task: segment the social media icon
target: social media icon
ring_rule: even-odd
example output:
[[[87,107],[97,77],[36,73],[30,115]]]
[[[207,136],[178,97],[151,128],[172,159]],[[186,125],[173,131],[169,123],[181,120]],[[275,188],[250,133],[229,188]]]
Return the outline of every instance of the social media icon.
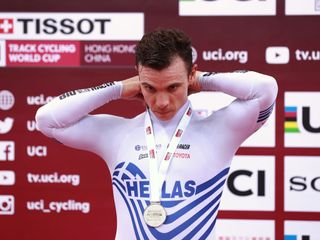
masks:
[[[14,120],[14,119],[10,117],[6,117],[4,120],[0,120],[0,134],[5,134],[9,132],[12,128]]]
[[[12,108],[15,102],[15,100],[14,96],[10,91],[6,90],[2,90],[1,92],[0,90],[0,109],[3,110],[8,110]]]
[[[288,47],[282,46],[272,46],[274,47],[269,47],[266,49],[266,53],[265,58],[266,56],[266,62],[269,64],[285,64],[289,63],[290,57],[290,52]]]
[[[0,173],[0,185],[7,186],[14,185],[15,183],[15,172],[7,170],[1,170]]]
[[[0,195],[0,215],[13,215],[15,213],[14,202],[14,196],[10,195]]]
[[[15,159],[15,143],[12,141],[0,141],[0,161],[14,161]]]

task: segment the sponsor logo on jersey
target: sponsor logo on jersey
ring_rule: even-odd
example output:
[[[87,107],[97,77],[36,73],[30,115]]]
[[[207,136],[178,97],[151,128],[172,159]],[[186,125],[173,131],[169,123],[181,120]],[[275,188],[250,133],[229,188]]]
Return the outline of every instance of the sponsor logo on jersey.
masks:
[[[98,86],[82,89],[73,90],[62,94],[62,95],[59,96],[59,99],[62,100],[68,97],[74,96],[78,94],[92,91],[96,91],[102,89],[115,85],[115,83],[113,82],[109,82]]]
[[[180,143],[179,145],[178,143],[177,149],[185,150],[189,150],[191,145],[189,144],[184,144]],[[135,144],[134,149],[137,151],[147,151],[147,146],[145,145],[138,145],[140,144],[136,145]],[[161,144],[157,144],[156,147],[157,150],[161,149],[162,145]]]

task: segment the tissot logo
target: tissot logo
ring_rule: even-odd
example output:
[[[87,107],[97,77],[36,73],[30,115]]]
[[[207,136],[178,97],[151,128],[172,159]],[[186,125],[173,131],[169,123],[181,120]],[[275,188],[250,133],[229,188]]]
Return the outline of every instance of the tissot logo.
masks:
[[[302,156],[285,156],[285,207],[286,211],[307,211],[320,212],[320,208],[319,204],[320,200],[320,175],[319,171],[320,167],[320,157]]]
[[[320,92],[285,92],[285,117],[284,121],[285,139],[285,147],[320,147],[320,122],[319,118],[320,114],[320,105],[318,104],[320,100]]]
[[[144,31],[144,17],[142,13],[0,13],[0,37],[4,39],[47,39],[64,40],[68,39],[87,40],[136,40],[140,39]]]
[[[274,177],[275,179],[274,170],[274,157],[270,156],[236,156],[233,161],[222,198],[221,205],[221,209],[226,210],[274,210]]]
[[[5,34],[13,33],[13,19],[10,19],[0,18],[0,33]]]

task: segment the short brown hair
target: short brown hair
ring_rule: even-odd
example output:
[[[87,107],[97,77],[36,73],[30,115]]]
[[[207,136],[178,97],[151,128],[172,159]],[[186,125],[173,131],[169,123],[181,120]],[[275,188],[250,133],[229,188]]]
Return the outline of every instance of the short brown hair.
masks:
[[[188,73],[190,73],[192,68],[192,55],[191,40],[185,33],[180,30],[174,29],[163,29],[159,28],[149,33],[145,34],[137,45],[135,49],[136,65],[138,66],[140,64],[157,70],[161,70],[167,67],[171,64],[173,57],[178,56],[185,62]]]

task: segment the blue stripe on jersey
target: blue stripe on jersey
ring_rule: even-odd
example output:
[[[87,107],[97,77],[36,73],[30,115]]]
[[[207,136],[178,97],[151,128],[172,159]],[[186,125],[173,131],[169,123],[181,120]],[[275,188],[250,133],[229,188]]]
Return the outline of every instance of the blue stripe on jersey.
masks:
[[[196,194],[200,193],[206,189],[207,189],[214,184],[219,180],[222,178],[228,173],[229,169],[230,168],[227,168],[223,170],[214,177],[206,182],[203,183],[198,186],[197,186],[196,190]]]
[[[175,213],[167,217],[166,223],[172,223],[182,216],[195,207],[201,203],[221,188],[223,187],[225,181],[222,181],[214,188],[207,193],[202,196],[198,198],[190,204],[181,209]]]
[[[135,234],[137,240],[140,240],[139,233],[138,235],[137,229],[134,219],[131,209],[129,205],[128,201],[125,196],[119,188],[115,182],[113,182],[113,186],[115,186],[118,190],[125,202],[129,211],[129,212],[132,222]]]
[[[195,228],[184,238],[182,239],[188,240],[195,236],[196,233],[201,230],[202,226],[206,223],[210,221],[216,211],[218,210],[219,204],[216,205],[216,206],[205,219],[203,219],[201,223]],[[214,219],[213,224],[210,225],[209,229],[205,232],[203,236],[201,236],[201,238],[206,239],[206,238],[210,233],[212,230],[214,226],[216,219]],[[211,229],[209,232],[208,230],[210,229]]]
[[[210,208],[220,200],[222,193],[221,193],[203,208],[199,211],[198,211],[189,219],[171,231],[166,233],[162,233],[157,230],[154,228],[149,228],[151,232],[156,239],[173,239],[179,234],[186,229],[197,220],[202,216],[209,211]],[[209,221],[203,221],[197,225],[191,232],[193,234],[189,233],[189,234],[194,235],[201,229],[203,228],[204,224],[208,222]],[[209,216],[212,212],[211,218],[216,211],[217,209],[216,207],[208,214]]]
[[[201,204],[203,202],[208,199],[210,201],[206,205],[199,209],[189,218],[168,232],[161,232],[156,228],[149,227],[144,223],[143,214],[145,207],[150,204],[149,200],[139,199],[129,199],[126,192],[124,181],[128,179],[135,180],[137,175],[142,179],[146,179],[146,177],[138,167],[132,163],[127,164],[121,163],[116,166],[117,171],[113,172],[113,184],[123,199],[127,207],[132,223],[136,239],[148,239],[150,234],[156,239],[170,239],[183,236],[177,236],[180,234],[197,221],[203,217],[203,219],[191,229],[189,233],[182,233],[188,235],[183,239],[190,239],[206,227],[207,228],[200,239],[206,239],[206,237],[210,235],[215,225],[216,219],[214,216],[217,212],[221,197],[223,188],[229,169],[229,168],[224,169],[210,180],[197,186],[193,201],[189,203],[168,216],[164,224],[169,226]],[[168,201],[162,200],[162,204],[166,207],[179,208],[179,204],[189,199],[183,200],[170,200]],[[206,226],[207,222],[211,225]],[[204,193],[205,190],[209,190],[208,191]]]

